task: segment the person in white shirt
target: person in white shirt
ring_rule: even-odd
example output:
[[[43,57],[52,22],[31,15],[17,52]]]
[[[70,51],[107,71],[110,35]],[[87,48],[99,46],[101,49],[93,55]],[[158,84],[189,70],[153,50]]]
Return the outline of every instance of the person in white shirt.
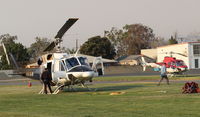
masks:
[[[166,65],[166,63],[164,63],[161,67],[161,71],[160,69],[161,75],[160,76],[161,78],[158,84],[158,87],[164,78],[165,79],[166,79],[168,86],[169,84],[169,80],[167,76]]]

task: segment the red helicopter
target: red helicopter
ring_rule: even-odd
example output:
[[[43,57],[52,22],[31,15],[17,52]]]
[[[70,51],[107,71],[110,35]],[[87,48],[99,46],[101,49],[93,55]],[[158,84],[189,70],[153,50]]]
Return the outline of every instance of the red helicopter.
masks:
[[[154,69],[154,71],[160,71],[160,67],[165,63],[166,63],[167,73],[168,75],[172,75],[172,76],[176,74],[181,74],[187,71],[188,69],[187,65],[185,65],[184,61],[179,59],[177,59],[174,57],[164,57],[164,58],[163,62],[155,63],[147,63],[144,58],[143,56],[141,57],[142,61],[143,71],[145,71],[147,66],[153,67]]]

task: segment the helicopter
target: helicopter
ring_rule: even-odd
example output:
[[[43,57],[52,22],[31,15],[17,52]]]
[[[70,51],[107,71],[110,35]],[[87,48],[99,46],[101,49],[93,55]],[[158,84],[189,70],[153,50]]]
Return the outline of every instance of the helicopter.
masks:
[[[156,63],[147,63],[142,55],[141,60],[142,58],[142,64],[141,64],[143,67],[143,71],[145,71],[147,66],[153,67],[154,69],[152,70],[156,71],[160,71],[161,66],[165,63],[166,63],[166,67],[167,75],[169,76],[173,76],[178,74],[182,74],[188,70],[187,64],[186,66],[184,62],[184,61],[171,56],[171,57],[166,56],[162,62]]]
[[[100,68],[90,67],[90,66],[86,57],[73,55],[69,55],[66,53],[51,53],[49,54],[43,55],[43,59],[39,59],[38,64],[40,65],[40,69],[36,74],[40,75],[42,70],[45,68],[47,68],[50,73],[51,71],[52,81],[53,85],[57,87],[53,93],[56,94],[66,86],[67,86],[72,89],[73,89],[72,85],[80,85],[84,87],[86,87],[90,90],[92,90],[85,85],[85,83],[86,81],[92,82],[92,78],[96,76],[103,75],[103,71],[101,72],[97,72],[99,71],[98,69],[101,69],[102,71],[103,65],[103,64],[101,60],[101,57],[97,57],[96,63],[93,63],[93,66],[96,66],[97,64],[101,64]],[[41,90],[38,94],[43,93],[43,90]]]
[[[72,86],[75,85],[80,85],[84,87],[86,87],[90,90],[85,84],[86,81],[92,82],[92,78],[96,76],[103,75],[103,73],[104,75],[102,58],[100,57],[96,57],[91,68],[86,57],[81,56],[77,56],[78,50],[75,55],[70,55],[66,53],[63,53],[61,49],[60,44],[62,42],[62,38],[65,33],[78,19],[79,18],[71,18],[66,21],[66,22],[60,29],[55,37],[55,40],[43,51],[45,52],[53,50],[55,47],[58,51],[54,53],[49,53],[41,57],[37,62],[41,69],[42,68],[46,67],[50,73],[51,71],[52,80],[53,84],[57,87],[53,93],[56,94],[60,91],[66,86],[67,86],[73,90]],[[39,93],[43,93],[42,89]]]
[[[23,70],[21,69],[17,71],[17,74],[23,74],[24,76],[36,79],[40,79],[40,77],[44,69],[47,68],[50,73],[51,73],[52,81],[51,85],[56,87],[53,93],[54,94],[56,94],[62,90],[67,85],[69,89],[73,89],[74,84],[75,85],[80,85],[89,89],[90,90],[92,90],[85,85],[85,82],[92,82],[93,77],[104,75],[104,68],[102,60],[102,57],[96,57],[93,62],[93,64],[91,67],[90,65],[87,58],[83,56],[77,56],[78,50],[75,54],[71,55],[62,51],[61,46],[62,38],[65,33],[78,19],[79,18],[69,18],[66,22],[57,33],[57,34],[54,39],[47,48],[46,48],[42,51],[47,53],[39,57],[36,63],[30,64],[25,67],[27,68]],[[43,94],[44,93],[44,89],[42,89],[39,93],[39,94]],[[52,50],[56,50],[56,52],[51,53]]]

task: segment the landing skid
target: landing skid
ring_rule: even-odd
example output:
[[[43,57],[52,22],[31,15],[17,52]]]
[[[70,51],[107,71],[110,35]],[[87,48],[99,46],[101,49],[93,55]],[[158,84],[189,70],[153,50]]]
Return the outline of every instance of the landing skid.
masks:
[[[96,91],[98,89],[96,88],[93,90],[83,83],[81,83],[81,86],[84,88],[86,88],[90,91]]]
[[[44,94],[44,88],[42,88],[38,94]]]
[[[44,88],[42,88],[38,94],[45,94],[44,92]],[[51,94],[52,93],[48,93],[46,94]]]
[[[65,85],[61,85],[59,86],[54,90],[53,94],[58,94],[62,89],[63,91],[63,89]]]
[[[64,87],[64,85],[60,85],[60,86],[56,88],[52,94],[56,94],[60,92],[60,89],[61,91]],[[46,94],[44,92],[44,88],[42,88],[38,94]]]
[[[176,77],[180,76],[187,77],[187,74],[183,72],[179,73],[169,74],[166,75],[170,78]]]
[[[57,94],[64,89],[65,85],[61,85],[57,87],[56,88],[52,94]],[[81,83],[81,86],[84,88],[86,88],[90,91],[97,91],[97,88],[94,89],[94,90],[90,88],[86,85],[83,83]],[[73,85],[69,85],[68,87],[69,91],[77,91],[74,87],[73,89]],[[44,88],[42,88],[38,94],[46,94],[44,92]]]
[[[167,77],[171,78],[176,76],[174,75],[176,74],[167,74]]]

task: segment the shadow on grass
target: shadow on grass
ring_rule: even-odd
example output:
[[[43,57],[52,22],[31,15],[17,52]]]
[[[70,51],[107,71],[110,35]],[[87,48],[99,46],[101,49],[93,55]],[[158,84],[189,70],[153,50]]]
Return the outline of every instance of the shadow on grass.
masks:
[[[64,92],[92,92],[90,91],[94,92],[109,91],[116,91],[125,90],[141,87],[146,87],[143,85],[121,85],[119,86],[108,86],[96,88],[90,88],[90,90],[86,88],[75,88],[74,90],[70,90],[68,89],[64,90]]]

